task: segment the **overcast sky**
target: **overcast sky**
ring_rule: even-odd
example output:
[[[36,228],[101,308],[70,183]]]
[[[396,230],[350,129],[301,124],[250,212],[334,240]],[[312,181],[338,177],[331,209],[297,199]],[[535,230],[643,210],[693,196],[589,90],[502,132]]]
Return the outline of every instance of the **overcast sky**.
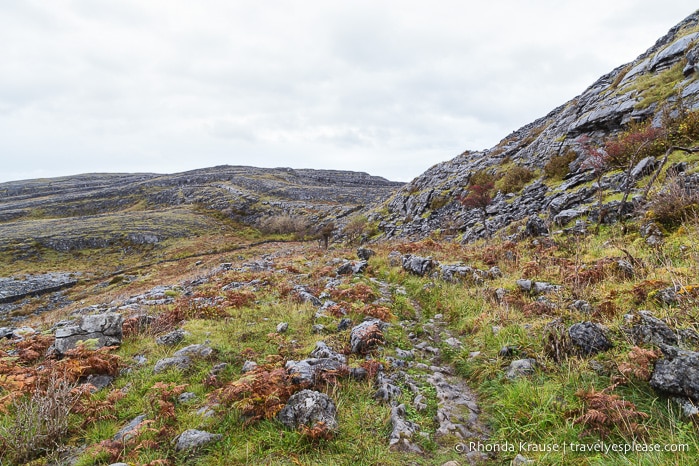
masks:
[[[487,149],[512,132],[579,94],[603,74],[639,56],[670,28],[697,9],[691,0],[570,0],[343,1],[135,0],[0,0],[0,181],[93,172],[151,172],[168,173],[223,164],[276,167],[348,169],[408,181],[436,163],[452,158],[465,150]]]

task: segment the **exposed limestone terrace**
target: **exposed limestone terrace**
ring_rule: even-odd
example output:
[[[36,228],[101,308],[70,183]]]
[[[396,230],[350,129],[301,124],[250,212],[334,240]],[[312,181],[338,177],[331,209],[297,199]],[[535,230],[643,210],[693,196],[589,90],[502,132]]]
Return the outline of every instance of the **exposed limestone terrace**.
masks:
[[[75,285],[77,280],[74,274],[66,273],[48,273],[39,275],[31,275],[27,276],[23,279],[15,278],[4,278],[0,277],[0,303],[7,303],[16,301],[28,296],[39,295],[60,290]]]
[[[220,166],[167,175],[147,173],[133,174],[88,174],[56,178],[7,182],[0,184],[0,250],[25,251],[29,254],[36,245],[62,251],[89,248],[100,248],[117,244],[154,244],[168,238],[188,236],[199,232],[217,230],[217,219],[204,212],[219,212],[227,218],[253,225],[261,216],[279,214],[306,216],[315,224],[342,218],[358,210],[383,201],[403,184],[359,172],[281,168],[270,169],[238,166]]]

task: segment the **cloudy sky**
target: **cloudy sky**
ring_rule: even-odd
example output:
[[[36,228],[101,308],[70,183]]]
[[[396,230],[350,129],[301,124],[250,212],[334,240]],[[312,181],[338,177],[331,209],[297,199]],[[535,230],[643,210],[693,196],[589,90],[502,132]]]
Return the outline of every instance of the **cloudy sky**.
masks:
[[[173,172],[222,164],[346,169],[367,172],[396,180],[410,180],[432,165],[470,149],[490,148],[511,132],[577,95],[604,73],[640,55],[671,27],[696,10],[695,0],[599,0],[575,1],[545,0],[442,0],[422,1],[398,0],[279,0],[0,0],[0,181],[93,172]]]

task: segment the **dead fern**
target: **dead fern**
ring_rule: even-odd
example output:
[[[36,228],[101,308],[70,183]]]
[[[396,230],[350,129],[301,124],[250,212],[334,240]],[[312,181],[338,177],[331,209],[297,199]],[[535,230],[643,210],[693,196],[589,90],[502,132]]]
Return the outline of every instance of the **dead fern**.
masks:
[[[14,345],[18,353],[18,362],[28,364],[34,363],[46,355],[48,348],[52,345],[55,340],[54,336],[36,334],[19,341]]]
[[[299,430],[303,438],[304,438],[312,443],[316,443],[322,440],[328,440],[332,439],[334,435],[334,431],[328,428],[325,422],[319,421],[311,427],[304,425],[299,425]]]
[[[380,306],[372,304],[367,304],[360,312],[366,316],[373,317],[386,322],[389,322],[395,319],[395,315],[391,311],[390,309],[384,306]]]
[[[610,319],[616,317],[620,311],[617,305],[613,301],[607,300],[600,303],[595,309],[592,314],[594,317],[601,318],[605,318]]]
[[[383,345],[385,341],[383,332],[377,323],[374,323],[354,333],[359,340],[354,349],[360,354],[366,355],[379,346]]]
[[[576,424],[582,424],[585,428],[584,434],[597,433],[603,440],[615,431],[625,436],[643,436],[644,432],[643,426],[635,421],[648,418],[648,414],[638,411],[635,405],[631,402],[623,399],[617,394],[609,394],[617,386],[616,384],[597,392],[594,387],[589,390],[579,390],[575,395],[584,402],[584,412],[572,422]]]
[[[522,309],[523,314],[527,317],[547,315],[552,315],[555,311],[555,306],[550,303],[546,302],[539,301],[535,301],[525,305]]]
[[[378,299],[372,288],[367,285],[362,283],[358,283],[352,287],[342,290],[333,290],[331,293],[333,299],[354,302],[359,301],[366,304]]]
[[[325,369],[321,367],[314,372],[313,381],[314,388],[329,387],[335,387],[340,386],[340,380],[348,377],[350,373],[349,367],[345,365],[341,365],[338,369]]]
[[[227,384],[213,393],[212,397],[224,403],[240,410],[244,416],[248,417],[246,425],[261,419],[273,419],[286,403],[290,396],[304,387],[299,384],[294,384],[291,378],[284,368],[271,364],[261,365],[246,373],[238,380]]]
[[[176,418],[175,407],[175,402],[178,396],[183,393],[188,384],[177,385],[173,383],[156,382],[151,388],[147,399],[155,418],[173,422]]]
[[[635,285],[630,292],[632,296],[633,302],[634,304],[639,305],[643,303],[647,300],[649,294],[654,291],[668,287],[670,283],[665,281],[659,280],[644,280]]]
[[[633,377],[640,380],[646,381],[650,380],[655,362],[663,354],[656,350],[649,350],[634,346],[627,356],[627,362],[619,364],[618,368],[622,375],[623,375],[627,378]]]
[[[378,372],[384,369],[383,364],[377,360],[369,359],[371,360],[366,360],[361,363],[360,366],[367,371],[367,377],[369,380],[373,380]]]
[[[114,389],[107,395],[106,399],[102,400],[92,399],[88,397],[82,397],[74,407],[73,412],[82,416],[82,428],[99,421],[108,420],[116,421],[117,419],[115,406],[117,402],[125,397],[125,393],[118,389]]]

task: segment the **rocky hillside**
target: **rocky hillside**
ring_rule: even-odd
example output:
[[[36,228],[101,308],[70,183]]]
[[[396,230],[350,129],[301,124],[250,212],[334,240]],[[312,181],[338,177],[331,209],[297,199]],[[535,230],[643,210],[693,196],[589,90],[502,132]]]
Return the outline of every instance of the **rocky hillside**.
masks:
[[[306,224],[316,224],[341,218],[368,205],[382,201],[402,184],[364,173],[326,170],[296,170],[288,168],[269,169],[233,166],[221,166],[168,175],[148,174],[89,174],[50,179],[18,181],[0,184],[0,250],[18,250],[30,254],[34,246],[66,251],[126,244],[154,244],[170,238],[194,235],[217,230],[222,219],[255,226],[260,218],[283,214],[306,219]]]
[[[639,122],[648,122],[654,127],[663,127],[670,120],[699,107],[699,12],[695,12],[673,28],[633,62],[619,67],[600,78],[580,95],[541,118],[512,133],[491,149],[477,152],[467,151],[451,160],[435,165],[399,191],[376,217],[382,220],[381,227],[388,236],[424,237],[437,230],[460,234],[464,240],[472,240],[534,215],[563,224],[574,218],[593,213],[596,189],[590,186],[595,176],[586,160],[586,145],[603,146],[606,141]],[[474,174],[481,172],[491,174],[495,181],[494,198],[487,208],[487,231],[479,211],[464,206],[457,200],[469,192],[468,188]],[[611,170],[602,180],[602,186],[609,194],[620,193],[626,178]],[[568,166],[558,179],[546,171],[547,165],[557,158]],[[652,171],[658,157],[638,168],[645,175]],[[513,171],[508,179],[497,183],[498,179]],[[641,175],[632,181],[637,184],[641,181]],[[697,181],[693,175],[689,181]]]

